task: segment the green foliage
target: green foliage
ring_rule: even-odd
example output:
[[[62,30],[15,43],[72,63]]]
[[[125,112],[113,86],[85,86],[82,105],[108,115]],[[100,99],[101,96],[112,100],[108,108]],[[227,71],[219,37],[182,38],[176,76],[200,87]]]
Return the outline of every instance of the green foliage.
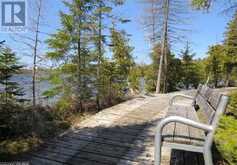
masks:
[[[156,89],[157,73],[157,70],[154,69],[154,65],[150,65],[146,66],[144,73],[145,75],[145,80],[146,82],[145,87],[147,92],[154,92]]]
[[[129,75],[129,80],[130,84],[129,87],[134,91],[138,91],[139,89],[139,84],[140,86],[139,82],[141,77],[144,77],[144,70],[146,69],[145,67],[147,66],[143,65],[139,65],[132,67],[132,68]]]
[[[169,52],[168,57],[168,69],[167,74],[168,74],[166,82],[166,90],[167,92],[176,91],[180,85],[182,79],[182,75],[181,60],[175,57],[175,55],[174,55]],[[160,44],[157,44],[153,50],[153,51],[150,56],[152,63],[151,65],[145,67],[143,73],[144,71],[146,83],[146,90],[149,92],[154,92],[156,88],[157,75],[159,66],[160,55],[161,53]],[[164,89],[164,84],[162,84],[162,85]]]
[[[22,66],[18,64],[18,60],[15,55],[9,48],[1,48],[0,57],[0,83],[2,87],[0,105],[0,113],[1,111],[0,120],[0,160],[5,160],[5,158],[9,158],[9,155],[15,155],[24,152],[26,152],[39,144],[41,140],[40,139],[55,135],[55,134],[63,129],[65,129],[67,124],[62,120],[57,119],[53,113],[46,109],[41,107],[25,107],[20,103],[25,100],[18,98],[23,96],[22,88],[19,86],[17,82],[12,81],[13,76],[20,73]],[[52,77],[51,81],[56,84],[60,84],[61,80],[56,77]]]
[[[237,164],[237,124],[237,119],[233,117],[229,116],[223,116],[221,120],[218,127],[217,132],[215,136],[215,142],[216,140],[218,150],[219,150],[224,158],[224,159],[228,161],[230,165],[234,165]]]
[[[129,74],[131,67],[134,63],[133,58],[131,54],[133,48],[128,45],[129,41],[126,37],[126,33],[124,31],[120,32],[116,30],[114,29],[115,28],[111,29],[111,41],[113,46],[112,48],[113,58],[115,61],[117,69],[118,75],[122,76],[121,77],[121,79],[126,80]]]
[[[111,18],[113,6],[121,5],[123,1],[112,0],[110,1],[98,0],[94,1],[90,0],[79,0],[81,1],[64,2],[65,6],[70,10],[66,13],[61,12],[60,15],[62,28],[47,40],[50,50],[47,54],[47,56],[53,63],[54,61],[56,67],[52,69],[48,79],[53,87],[43,94],[47,97],[56,97],[60,99],[56,106],[59,110],[59,113],[66,114],[62,116],[67,116],[69,109],[73,111],[76,109],[82,112],[84,108],[83,104],[89,101],[94,101],[96,96],[96,100],[99,110],[100,108],[100,101],[109,95],[112,97],[112,93],[121,96],[123,92],[121,92],[126,85],[131,63],[131,49],[128,45],[128,41],[124,34],[114,30],[111,39],[114,44],[112,50],[115,62],[110,62],[104,57],[105,49],[105,43],[107,36],[103,35],[105,28],[110,27],[104,25],[104,18]],[[108,88],[112,88],[109,91]],[[117,89],[112,92],[112,90]]]
[[[2,104],[1,102],[0,107],[0,113],[1,111],[0,120],[0,160],[5,160],[2,158],[9,158],[9,156],[13,156],[20,153],[28,151],[37,146],[44,138],[48,138],[57,134],[63,130],[67,129],[70,126],[68,122],[58,117],[55,112],[58,112],[55,110],[51,110],[40,107],[24,107],[18,104]]]
[[[182,63],[180,59],[176,58],[175,57],[174,55],[170,55],[168,61],[168,74],[169,76],[167,78],[167,92],[176,91],[177,91],[178,87],[180,87],[180,85],[182,78],[181,80],[182,74]]]
[[[224,40],[225,56],[224,63],[226,79],[226,86],[228,86],[230,85],[230,81],[231,75],[234,69],[234,67],[237,67],[237,55],[236,57],[237,49],[237,29],[237,11],[234,15],[233,19],[229,22],[227,29],[225,41]]]
[[[9,159],[9,155],[13,156],[26,152],[30,151],[31,149],[36,147],[43,142],[38,138],[33,136],[33,137],[24,138],[20,138],[13,140],[5,140],[1,142],[0,143],[0,160],[10,161]]]
[[[233,165],[237,164],[237,119],[237,114],[236,110],[237,106],[237,91],[232,91],[234,92],[230,93],[230,100],[227,112],[228,112],[227,115],[223,116],[220,121],[217,131],[215,135],[215,141],[217,145],[218,150],[220,151],[225,160],[227,160],[229,164]]]
[[[145,72],[144,70],[145,74],[146,86],[146,90],[149,92],[154,92],[156,89],[157,76],[158,72],[160,58],[161,50],[161,45],[159,44],[157,44],[153,49],[150,55],[151,61],[152,61],[151,65],[147,66]]]
[[[190,89],[188,88],[193,87],[197,88],[198,85],[200,81],[200,76],[198,71],[198,67],[193,59],[193,58],[195,55],[195,54],[191,52],[189,45],[187,43],[187,45],[184,50],[182,50],[180,55],[182,58],[182,83],[186,89]]]
[[[228,112],[229,113],[236,117],[237,119],[237,90],[233,91],[230,95],[231,96],[230,99],[229,103]]]
[[[90,57],[91,53],[87,47],[90,43],[89,41],[90,37],[89,37],[88,33],[92,31],[93,26],[92,21],[92,17],[89,16],[92,11],[94,2],[89,0],[81,0],[79,1],[65,2],[66,7],[69,9],[69,13],[60,13],[62,28],[55,34],[51,38],[47,40],[50,50],[46,56],[55,63],[57,67],[52,70],[51,74],[48,78],[54,87],[44,93],[47,97],[51,97],[56,96],[69,99],[73,97],[73,100],[77,106],[78,111],[83,111],[82,102],[91,97],[91,90],[89,86],[91,83],[91,66],[92,58]]]
[[[103,83],[107,83],[103,80],[103,73],[101,72],[103,69],[103,62],[106,61],[105,57],[105,46],[107,45],[106,41],[108,38],[108,36],[104,34],[106,30],[110,28],[110,25],[108,25],[108,22],[111,22],[111,18],[114,25],[115,23],[115,17],[114,17],[112,12],[114,6],[121,5],[123,4],[123,0],[97,0],[93,2],[95,7],[92,12],[93,16],[93,20],[91,23],[95,31],[93,34],[93,39],[95,47],[94,56],[95,54],[94,63],[95,61],[96,72],[95,74],[96,80],[94,81],[94,85],[96,89],[96,96],[97,110],[101,109],[100,103],[101,105],[101,100],[106,94],[104,89],[106,84]],[[116,21],[123,23],[127,23],[122,18],[118,17],[117,16]]]
[[[71,77],[70,77],[65,73],[62,77],[61,73],[62,69],[60,68],[56,69],[53,69],[49,71],[49,76],[46,78],[45,79],[49,81],[53,86],[53,87],[44,92],[43,95],[48,98],[52,98],[57,96],[63,93],[66,94],[68,92],[69,92],[67,87],[68,85],[66,84],[67,80],[69,81]]]
[[[233,18],[228,24],[226,35],[225,44],[226,54],[227,56],[226,63],[230,64],[234,62],[237,62],[237,55],[236,57],[237,49],[237,12],[236,12]]]
[[[1,91],[0,96],[1,102],[7,103],[13,101],[17,101],[17,96],[23,96],[24,94],[22,90],[23,89],[19,87],[18,83],[11,80],[11,77],[12,79],[13,75],[18,74],[23,66],[19,65],[19,64],[18,60],[13,52],[8,48],[1,48],[0,57],[0,84],[3,85],[3,91]]]
[[[101,71],[103,74],[102,73],[101,77],[103,85],[101,88],[101,94],[103,98],[102,98],[105,103],[107,99],[108,104],[110,104],[112,103],[112,99],[115,93],[114,89],[115,90],[118,90],[114,88],[114,83],[116,79],[117,74],[115,64],[116,63],[108,60],[104,60],[102,64]]]
[[[196,59],[198,60],[194,60],[196,71],[199,76],[199,83],[204,84],[206,83],[208,76],[208,74],[206,68],[207,68],[207,64],[206,59]]]
[[[197,9],[208,9],[210,7],[212,0],[192,0],[192,6]]]
[[[214,82],[214,86],[217,87],[220,80],[222,80],[223,72],[224,70],[225,54],[224,46],[222,45],[216,45],[209,47],[208,55],[209,55],[207,59],[206,60],[206,69],[209,74],[211,77],[212,82]]]
[[[129,46],[129,41],[126,37],[126,33],[124,32],[120,32],[112,28],[111,31],[111,41],[113,46],[112,47],[113,58],[115,65],[115,73],[116,71],[114,82],[115,89],[119,90],[117,92],[121,97],[124,93],[123,92],[127,87],[128,89],[128,79],[131,69],[134,64],[133,58],[131,53],[133,49],[133,48]]]
[[[57,132],[54,128],[57,128],[59,122],[57,121],[56,117],[53,112],[54,111],[47,111],[46,109],[39,107],[35,107],[33,110],[33,107],[24,107],[20,105],[14,104],[1,104],[0,107],[1,114],[0,119],[0,134],[1,139],[24,137],[32,136],[34,134],[38,136],[39,137],[47,137],[53,135]]]
[[[236,11],[233,18],[228,24],[227,30],[225,34],[225,40],[223,44],[219,44],[209,47],[208,56],[206,60],[206,71],[210,77],[211,79],[211,84],[212,82],[216,88],[220,83],[221,86],[226,85],[224,86],[229,86],[232,84],[229,82],[237,80],[235,75],[237,66],[237,55],[236,57],[237,51],[237,13]],[[225,84],[222,83],[225,81]]]

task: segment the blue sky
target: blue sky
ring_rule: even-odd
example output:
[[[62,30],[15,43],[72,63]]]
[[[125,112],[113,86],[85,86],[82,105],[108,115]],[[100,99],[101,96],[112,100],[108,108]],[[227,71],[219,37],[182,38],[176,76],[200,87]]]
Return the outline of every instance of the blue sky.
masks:
[[[222,6],[214,6],[209,13],[206,13],[198,11],[194,11],[187,15],[191,21],[188,27],[191,31],[186,33],[187,38],[182,39],[185,41],[188,40],[191,44],[192,49],[195,54],[196,52],[196,58],[201,58],[205,57],[208,47],[209,46],[216,43],[222,42],[224,38],[224,33],[228,22],[231,18],[230,14],[227,16],[221,13],[222,9]],[[116,13],[125,17],[131,20],[131,22],[127,24],[119,27],[126,30],[128,34],[131,34],[130,43],[135,49],[134,50],[133,55],[138,63],[150,63],[149,55],[151,48],[149,43],[145,36],[146,34],[141,23],[141,17],[144,16],[144,8],[143,4],[139,2],[141,0],[127,0],[124,6],[120,7],[116,9]],[[59,14],[59,10],[65,11],[66,10],[64,6],[61,1],[55,0],[48,0],[46,5],[44,3],[44,22],[48,25],[42,27],[41,31],[45,32],[50,34],[55,32],[60,26]],[[24,52],[30,51],[21,43],[12,41],[9,34],[4,34],[0,33],[1,39],[7,40],[7,45],[11,46],[12,49],[17,52],[17,54],[21,59],[22,62],[27,65],[30,65],[32,61],[30,57],[24,55],[23,51]],[[184,47],[186,43],[185,42],[181,43],[174,43],[173,49],[174,53],[178,54],[180,50]],[[42,45],[40,48],[40,52],[43,54],[47,49],[47,45]],[[43,40],[47,38],[47,34],[40,37]],[[31,15],[31,11],[29,11],[29,15]]]

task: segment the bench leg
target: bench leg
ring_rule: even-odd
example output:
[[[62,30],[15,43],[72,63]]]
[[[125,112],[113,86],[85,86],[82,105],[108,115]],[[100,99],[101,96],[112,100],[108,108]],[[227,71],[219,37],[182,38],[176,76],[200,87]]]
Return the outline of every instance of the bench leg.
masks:
[[[162,146],[161,134],[159,133],[157,133],[155,137],[155,165],[160,165],[161,163],[161,146],[162,148],[161,144]]]
[[[204,157],[205,165],[213,165],[212,154],[211,149],[205,149],[204,153]]]

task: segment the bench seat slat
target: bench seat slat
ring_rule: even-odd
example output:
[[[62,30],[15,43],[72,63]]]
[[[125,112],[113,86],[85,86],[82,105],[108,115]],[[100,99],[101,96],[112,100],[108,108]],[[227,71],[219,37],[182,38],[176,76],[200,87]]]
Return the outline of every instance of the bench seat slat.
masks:
[[[212,164],[211,145],[213,141],[214,133],[219,121],[220,117],[225,111],[228,104],[228,97],[217,91],[210,88],[206,85],[200,85],[195,95],[193,100],[192,105],[184,104],[182,105],[174,104],[174,101],[177,96],[174,96],[170,102],[170,105],[166,117],[173,116],[173,118],[165,119],[158,126],[158,133],[156,137],[156,146],[158,149],[156,153],[156,157],[155,164],[159,164],[161,159],[161,150],[162,144],[171,148],[171,149],[175,149],[203,153],[206,164]],[[186,120],[182,122],[198,127],[199,129],[189,126],[180,123],[183,119],[177,118],[175,120],[175,116],[183,117],[192,121],[195,121],[204,124],[202,128],[200,124],[193,123]],[[179,121],[179,123],[176,122],[168,123],[172,121]],[[204,132],[204,130],[208,130],[208,132]],[[213,129],[209,129],[208,125],[209,126]],[[207,143],[209,145],[203,145]],[[165,128],[162,130],[163,126]],[[159,134],[162,133],[162,135]]]
[[[163,140],[167,142],[179,143],[193,145],[201,145],[203,144],[203,140],[199,137],[204,137],[204,136],[203,132],[198,129],[193,128],[184,124],[178,123],[169,123],[168,125],[164,127],[163,134]],[[191,106],[174,105],[174,106],[169,107],[169,109],[166,117],[171,116],[178,116],[190,119],[196,121],[198,121],[197,115],[194,113],[196,113],[193,107]]]
[[[205,135],[203,131],[199,129],[193,127],[189,127],[190,139],[192,144],[194,144],[198,146],[202,146],[204,145],[204,141]],[[188,118],[194,121],[200,122],[197,115],[196,111],[192,108],[190,108],[188,112]]]
[[[175,123],[174,137],[174,141],[176,142],[183,143],[188,143],[189,145],[190,141],[188,129],[188,126],[180,123]],[[175,106],[174,109],[175,113],[176,111],[176,116],[178,116],[186,118],[187,116],[187,110],[182,107],[184,106]]]
[[[170,123],[168,124],[164,127],[163,136],[166,140],[167,141],[173,142],[174,140],[174,139],[175,123]],[[168,114],[167,112],[166,117],[173,116],[177,115],[176,114],[174,110],[173,112],[171,108],[170,108],[168,110]]]

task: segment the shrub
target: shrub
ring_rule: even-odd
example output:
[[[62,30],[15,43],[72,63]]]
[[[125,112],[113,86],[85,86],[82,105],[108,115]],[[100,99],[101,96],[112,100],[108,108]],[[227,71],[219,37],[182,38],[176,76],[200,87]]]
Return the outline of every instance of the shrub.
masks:
[[[5,161],[10,160],[10,157],[8,156],[13,156],[17,155],[21,153],[27,152],[33,148],[38,146],[38,145],[42,143],[42,141],[38,138],[33,136],[33,137],[24,138],[20,138],[13,140],[5,140],[1,142],[0,143],[0,160]]]
[[[9,158],[20,153],[28,151],[37,146],[42,140],[42,139],[50,137],[56,135],[60,132],[70,127],[70,123],[64,121],[56,119],[56,118],[52,110],[41,107],[24,107],[18,104],[0,104],[0,113],[1,111],[0,120],[0,161],[3,158]]]
[[[215,136],[215,142],[216,140],[218,150],[219,150],[226,161],[232,165],[236,165],[237,163],[237,121],[234,117],[228,116],[223,116],[221,120]]]
[[[215,137],[215,141],[217,145],[217,147],[220,152],[225,160],[231,165],[236,165],[237,163],[237,91],[235,91],[230,94],[230,100],[227,112],[227,115],[223,116],[220,121]]]
[[[231,95],[228,109],[228,113],[229,113],[237,118],[237,90],[235,91],[233,91],[230,95],[230,97]]]
[[[62,125],[62,121],[56,119],[53,113],[41,107],[34,107],[36,108],[31,107],[25,108],[19,105],[11,104],[3,104],[5,105],[0,105],[0,110],[1,114],[0,121],[0,135],[1,139],[5,139],[22,137],[26,137],[30,136],[35,135],[39,137],[46,137],[50,136],[55,135],[55,133],[61,129],[60,125]],[[63,126],[65,129],[65,124]]]

